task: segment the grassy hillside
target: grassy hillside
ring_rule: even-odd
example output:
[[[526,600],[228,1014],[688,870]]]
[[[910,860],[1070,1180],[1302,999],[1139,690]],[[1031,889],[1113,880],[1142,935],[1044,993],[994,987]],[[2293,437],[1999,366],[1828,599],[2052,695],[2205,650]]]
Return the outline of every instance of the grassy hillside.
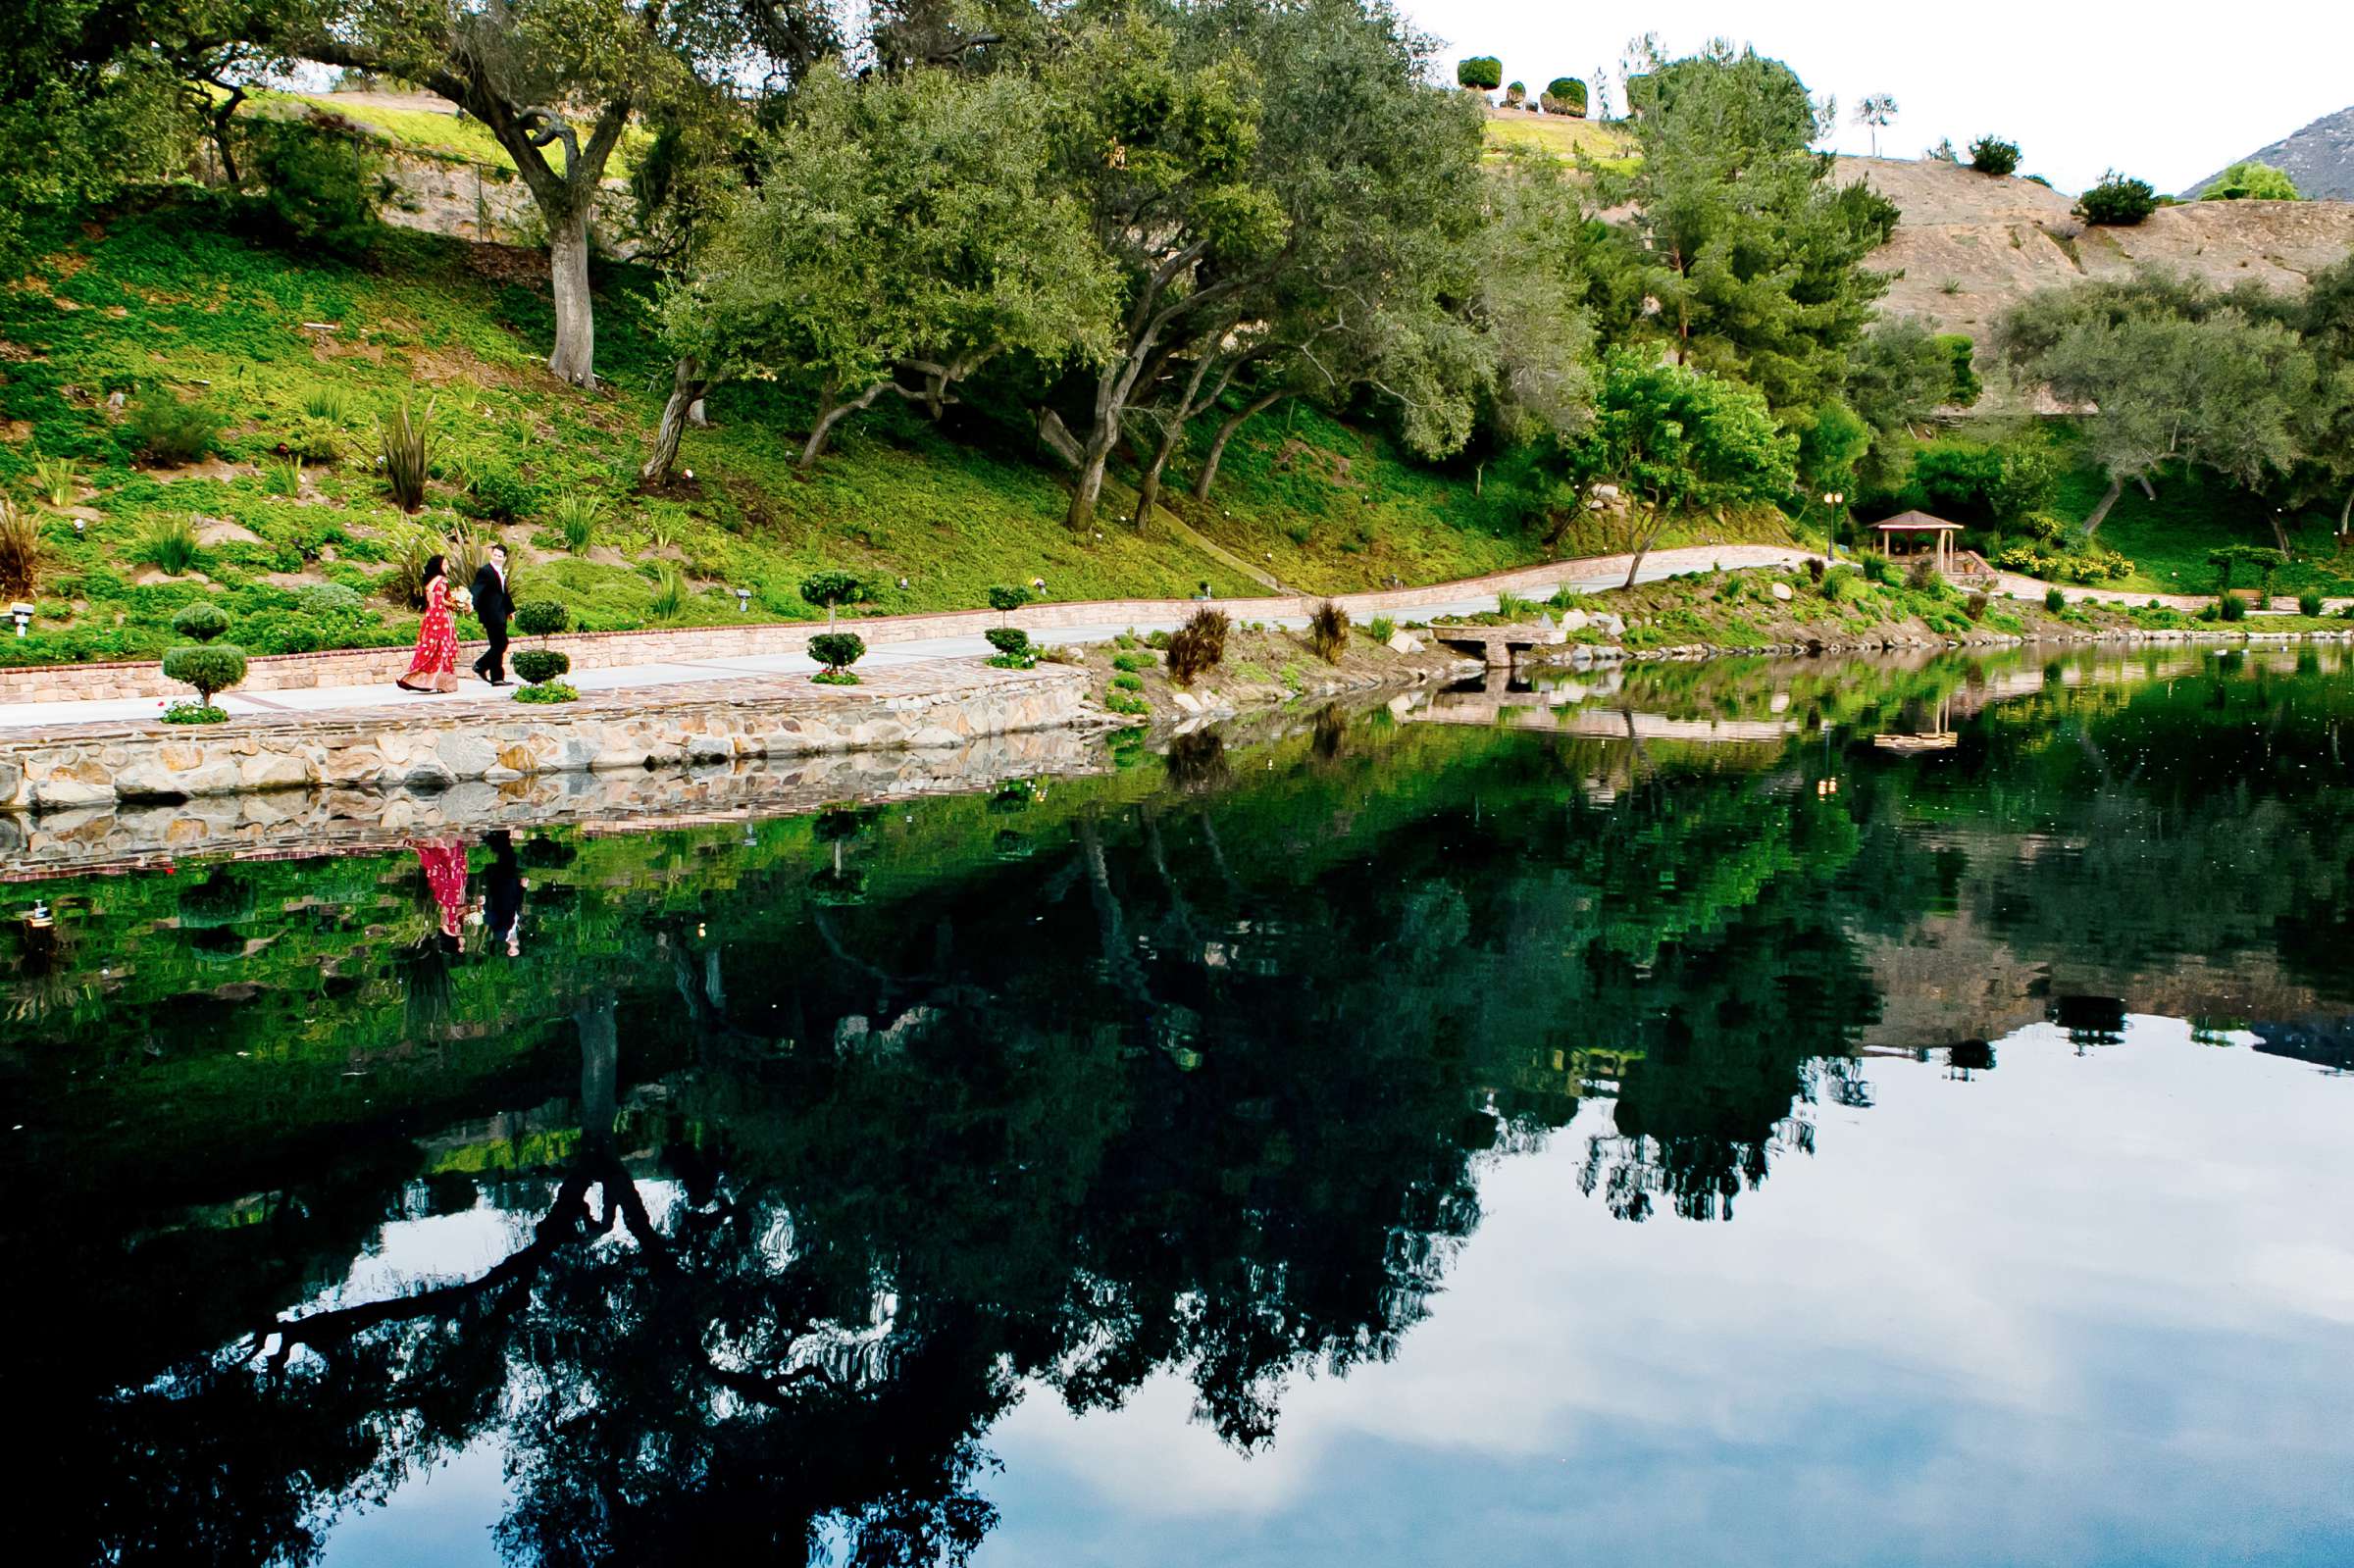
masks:
[[[405,642],[415,622],[384,593],[403,554],[465,531],[509,542],[523,594],[563,599],[591,630],[649,625],[664,572],[685,577],[681,625],[736,620],[735,587],[751,589],[753,616],[803,619],[797,582],[820,564],[857,570],[876,583],[878,612],[979,605],[989,583],[1044,577],[1055,598],[1188,594],[1203,580],[1228,596],[1260,586],[1161,521],[1133,526],[1133,492],[1113,483],[1099,537],[1066,532],[1062,476],[1037,450],[1018,398],[978,399],[947,430],[890,407],[854,421],[812,475],[793,468],[805,411],[768,384],[722,386],[709,401],[715,429],[689,432],[681,480],[662,495],[640,494],[634,475],[668,374],[642,314],[648,278],[624,268],[601,273],[596,360],[607,386],[591,395],[555,383],[539,366],[553,327],[542,266],[533,254],[394,231],[365,269],[279,251],[244,235],[224,209],[198,204],[67,229],[32,274],[0,293],[0,489],[38,512],[49,552],[34,635],[10,651],[34,661],[148,655],[173,640],[165,626],[177,605],[209,594],[232,611],[232,635],[252,652]],[[1462,577],[1535,559],[1541,531],[1513,472],[1436,471],[1405,462],[1384,438],[1305,408],[1263,416],[1231,446],[1213,502],[1173,501],[1204,535],[1292,584],[1325,591]],[[223,420],[213,458],[167,468],[142,463],[133,420],[140,391],[160,387],[199,402]],[[436,445],[428,508],[406,519],[389,502],[377,469],[379,419],[406,402],[430,416]],[[574,554],[554,527],[558,500],[584,494],[607,508],[591,546]],[[75,494],[35,505],[43,459],[76,463]],[[201,544],[192,563],[171,563],[158,531],[191,520]],[[322,441],[337,453],[290,480],[281,453]],[[328,582],[359,591],[350,596],[302,590]]]
[[[1584,156],[1614,164],[1630,162],[1634,155],[1633,138],[1619,125],[1564,116],[1529,114],[1524,112],[1491,111],[1484,127],[1488,145],[1500,149],[1534,149],[1569,159]]]

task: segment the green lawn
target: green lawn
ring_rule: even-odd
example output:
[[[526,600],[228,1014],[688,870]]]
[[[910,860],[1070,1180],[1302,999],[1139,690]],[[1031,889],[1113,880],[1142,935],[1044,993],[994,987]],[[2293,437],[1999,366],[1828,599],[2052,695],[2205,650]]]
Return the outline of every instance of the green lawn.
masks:
[[[2236,542],[2272,547],[2277,540],[2258,499],[2200,473],[2176,471],[2159,475],[2155,501],[2128,484],[2104,523],[2098,540],[2134,561],[2134,575],[2110,585],[2135,591],[2208,593],[2217,589],[2217,574],[2206,558],[2218,545]],[[2292,595],[2310,590],[2331,596],[2354,594],[2354,557],[2335,554],[2335,516],[2317,509],[2282,520],[2296,558],[2275,578],[2275,592]],[[2073,522],[2089,516],[2107,483],[2099,470],[2080,468],[2064,477],[2057,509]],[[2253,586],[2242,572],[2240,585]]]

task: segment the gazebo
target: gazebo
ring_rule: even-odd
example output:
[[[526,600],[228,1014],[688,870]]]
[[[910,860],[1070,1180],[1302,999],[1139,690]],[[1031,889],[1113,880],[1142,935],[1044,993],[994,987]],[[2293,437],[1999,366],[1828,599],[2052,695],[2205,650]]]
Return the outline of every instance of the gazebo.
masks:
[[[1878,538],[1881,554],[1892,558],[1932,554],[1936,570],[1943,574],[1953,571],[1955,536],[1964,531],[1962,526],[1914,509],[1871,526]],[[1905,547],[1899,548],[1899,540],[1904,541]]]

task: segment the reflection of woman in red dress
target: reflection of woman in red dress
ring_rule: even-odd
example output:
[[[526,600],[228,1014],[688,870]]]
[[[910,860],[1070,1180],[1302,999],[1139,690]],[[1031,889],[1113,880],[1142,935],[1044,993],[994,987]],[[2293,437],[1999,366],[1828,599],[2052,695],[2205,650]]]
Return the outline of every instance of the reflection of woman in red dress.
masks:
[[[465,909],[468,869],[466,851],[460,839],[413,841],[431,893],[440,912],[440,935],[454,943],[460,936],[460,928]]]
[[[454,669],[456,638],[444,559],[439,553],[429,559],[425,569],[427,606],[421,625],[414,659],[408,672],[396,682],[404,689],[422,692],[452,692],[458,688]]]

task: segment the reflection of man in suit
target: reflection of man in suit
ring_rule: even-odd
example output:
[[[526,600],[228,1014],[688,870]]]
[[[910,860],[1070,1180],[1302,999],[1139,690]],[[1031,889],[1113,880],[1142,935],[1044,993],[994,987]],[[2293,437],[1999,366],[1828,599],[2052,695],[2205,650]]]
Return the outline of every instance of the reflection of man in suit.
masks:
[[[486,844],[493,856],[484,875],[485,900],[485,923],[491,945],[503,943],[508,957],[520,957],[520,920],[523,908],[525,885],[510,833],[502,828],[486,835]]]
[[[507,627],[511,606],[507,585],[507,552],[503,544],[492,544],[470,587],[474,613],[485,629],[488,646],[472,668],[487,683],[498,686],[507,684],[503,661],[508,641]]]

